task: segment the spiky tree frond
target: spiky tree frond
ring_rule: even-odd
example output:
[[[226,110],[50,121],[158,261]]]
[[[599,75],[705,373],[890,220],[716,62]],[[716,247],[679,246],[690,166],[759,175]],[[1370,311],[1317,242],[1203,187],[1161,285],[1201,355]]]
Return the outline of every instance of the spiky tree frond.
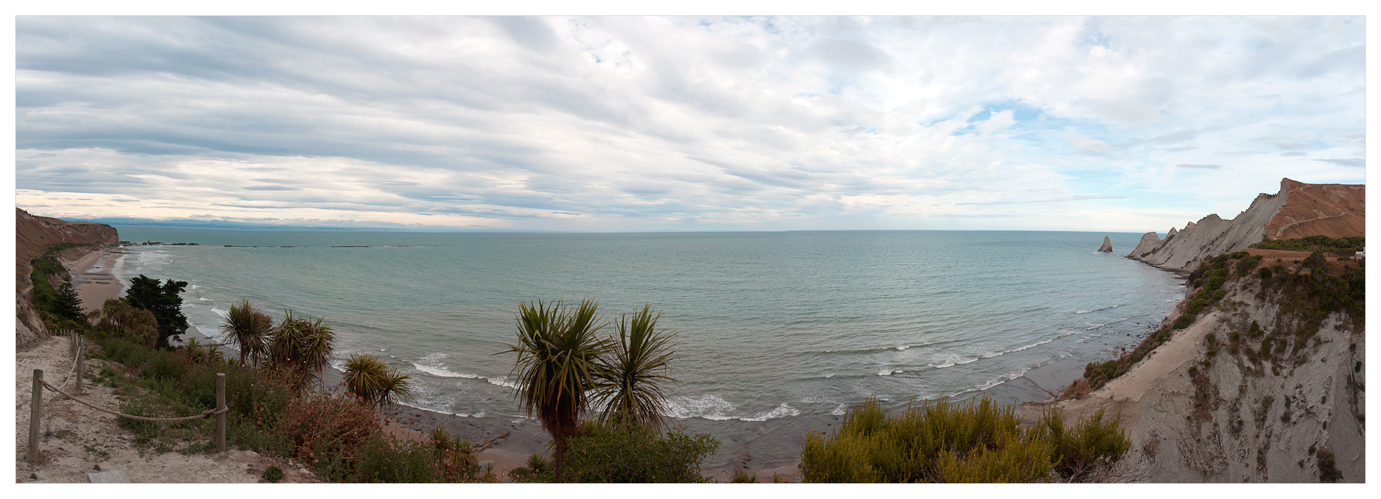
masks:
[[[221,327],[222,331],[227,333],[227,338],[240,353],[240,364],[244,366],[247,359],[257,365],[262,358],[267,355],[267,342],[273,327],[272,318],[255,307],[248,299],[244,299],[241,303],[232,305]]]
[[[314,323],[308,319],[294,317],[291,310],[287,310],[283,321],[273,331],[269,340],[269,356],[274,364],[290,366],[304,374],[315,374],[327,365],[334,346],[334,331],[319,318]]]
[[[542,302],[522,304],[516,316],[518,343],[510,346],[509,351],[518,355],[510,379],[515,379],[517,386],[515,396],[529,416],[535,415],[553,438],[555,467],[559,478],[566,446],[566,439],[576,433],[578,419],[587,406],[586,392],[593,387],[598,358],[608,350],[607,342],[596,334],[606,325],[600,324],[596,312],[598,304],[584,299],[576,311],[565,309],[561,301],[549,306]]]
[[[392,405],[402,401],[411,399],[412,395],[411,377],[402,373],[396,368],[391,367],[386,374],[383,383],[383,390],[377,400],[380,405]]]
[[[653,315],[649,304],[642,309],[630,318],[625,313],[616,324],[618,336],[612,341],[610,353],[600,358],[595,377],[595,398],[604,408],[599,418],[605,423],[620,426],[636,425],[657,429],[662,427],[666,410],[664,386],[677,381],[668,375],[670,362],[675,358],[669,343],[676,333],[666,334],[655,330],[660,313]]]
[[[344,367],[343,382],[347,391],[369,404],[374,404],[383,392],[388,374],[385,364],[381,361],[377,355],[369,355],[351,354],[345,363]]]

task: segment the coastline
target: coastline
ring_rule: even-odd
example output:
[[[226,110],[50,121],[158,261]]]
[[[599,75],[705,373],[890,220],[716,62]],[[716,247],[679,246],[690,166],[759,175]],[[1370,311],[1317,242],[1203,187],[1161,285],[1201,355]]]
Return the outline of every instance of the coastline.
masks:
[[[721,441],[720,449],[702,463],[702,475],[726,482],[740,466],[761,481],[771,481],[774,472],[790,477],[799,474],[800,449],[805,437],[812,432],[828,432],[843,419],[830,413],[815,413],[756,421],[737,418],[727,420],[698,418],[672,420],[672,425],[684,427],[688,433],[709,433]],[[487,417],[468,417],[404,406],[400,406],[386,415],[385,429],[400,438],[426,439],[431,430],[439,426],[474,443],[477,448],[484,447],[477,459],[494,462],[494,473],[502,478],[514,468],[524,465],[528,456],[535,453],[546,454],[549,438],[537,420],[499,414],[513,411],[491,411]],[[1050,401],[1073,380],[1082,376],[1085,365],[1095,357],[1101,359],[1122,346],[1132,347],[1154,328],[1149,317],[1138,316],[1140,323],[1120,318],[1108,324],[1105,329],[1079,334],[1089,336],[1087,342],[1069,340],[1063,358],[1056,357],[1018,377],[987,388],[952,395],[950,399],[959,401],[986,393],[999,403],[1012,404]],[[92,258],[82,270],[93,270],[107,275],[117,269],[112,265],[97,265],[98,258]],[[322,377],[326,387],[338,387],[340,372],[329,368]],[[197,328],[196,333],[205,337],[214,332]],[[468,406],[454,412],[475,412]]]
[[[101,307],[106,300],[120,297],[126,287],[113,273],[120,257],[127,254],[116,247],[105,247],[88,253],[74,261],[62,262],[67,268],[82,304],[83,310],[88,313]]]

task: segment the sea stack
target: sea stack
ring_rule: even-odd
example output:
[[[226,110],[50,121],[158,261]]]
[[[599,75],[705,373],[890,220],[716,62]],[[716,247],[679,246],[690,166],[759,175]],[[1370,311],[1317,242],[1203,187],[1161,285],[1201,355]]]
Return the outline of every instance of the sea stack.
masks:
[[[1112,252],[1112,246],[1109,237],[1105,236],[1104,242],[1098,251],[1101,252]]]

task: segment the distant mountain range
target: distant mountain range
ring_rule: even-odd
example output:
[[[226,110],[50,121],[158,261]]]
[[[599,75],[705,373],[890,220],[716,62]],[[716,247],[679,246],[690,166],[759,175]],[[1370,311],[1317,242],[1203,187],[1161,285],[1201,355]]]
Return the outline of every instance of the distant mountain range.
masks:
[[[255,230],[322,230],[345,231],[400,231],[423,232],[484,231],[493,231],[491,229],[455,228],[418,226],[410,226],[399,224],[389,224],[385,222],[376,222],[366,225],[356,222],[345,222],[333,224],[318,220],[303,224],[297,224],[262,222],[251,222],[224,220],[186,219],[172,219],[164,220],[141,218],[96,218],[92,219],[70,218],[69,221],[96,223],[111,225],[125,225],[159,227]]]

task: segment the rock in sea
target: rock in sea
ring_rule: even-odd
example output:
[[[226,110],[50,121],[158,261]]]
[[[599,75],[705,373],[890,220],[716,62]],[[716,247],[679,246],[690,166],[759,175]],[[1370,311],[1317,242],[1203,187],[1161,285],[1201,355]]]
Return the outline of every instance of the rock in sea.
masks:
[[[1104,242],[1098,251],[1101,252],[1112,252],[1112,246],[1109,237],[1105,236]]]

